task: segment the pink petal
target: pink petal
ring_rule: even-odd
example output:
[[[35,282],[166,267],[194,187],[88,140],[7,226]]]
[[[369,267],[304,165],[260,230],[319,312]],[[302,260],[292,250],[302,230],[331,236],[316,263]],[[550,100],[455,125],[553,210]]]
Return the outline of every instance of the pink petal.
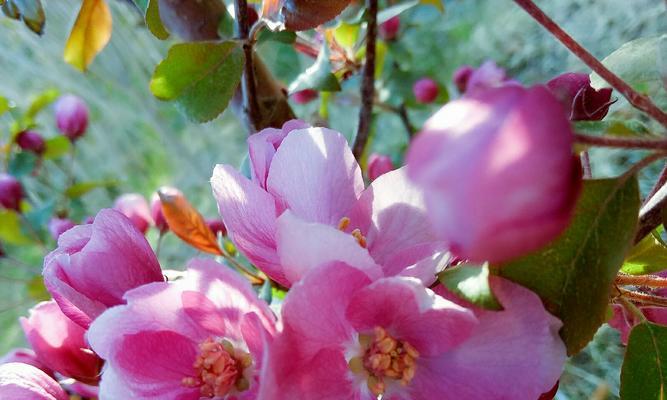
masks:
[[[268,191],[274,195],[283,209],[289,208],[298,216],[308,221],[322,223],[336,226],[357,200],[364,187],[361,171],[345,139],[340,133],[324,128],[310,128],[312,129],[294,131],[286,137],[274,156],[267,182]]]
[[[39,369],[31,365],[20,363],[7,363],[0,366],[0,397],[4,400],[68,400],[69,397],[56,381]]]

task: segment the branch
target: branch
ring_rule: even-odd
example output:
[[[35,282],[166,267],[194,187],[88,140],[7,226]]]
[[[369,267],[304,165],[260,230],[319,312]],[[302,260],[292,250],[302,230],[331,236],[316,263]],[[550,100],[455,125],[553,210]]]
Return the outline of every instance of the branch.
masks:
[[[609,147],[616,148],[637,149],[660,150],[667,150],[667,140],[657,139],[631,138],[608,136],[597,136],[575,133],[574,136],[576,142],[599,147]]]
[[[522,8],[589,67],[600,76],[627,99],[634,107],[646,113],[665,127],[667,127],[667,114],[655,105],[650,98],[641,94],[636,91],[626,82],[606,67],[596,58],[568,34],[555,22],[547,15],[531,0],[513,0]]]
[[[255,72],[253,58],[253,49],[254,39],[249,37],[250,29],[248,15],[248,9],[247,0],[235,0],[235,7],[238,30],[240,39],[244,40],[243,49],[245,58],[243,79],[242,86],[244,109],[251,128],[255,131],[261,126],[261,117],[257,97],[257,92],[255,78]]]
[[[361,91],[362,103],[360,112],[358,129],[353,149],[353,153],[358,161],[361,159],[369,137],[372,115],[375,92],[374,86],[375,82],[376,49],[377,27],[378,0],[368,0],[368,19],[366,42],[366,61],[364,66],[362,87]]]
[[[627,285],[648,287],[657,288],[667,288],[667,278],[663,278],[658,276],[650,275],[635,276],[631,275],[620,274],[616,277],[615,282],[618,285]]]
[[[638,229],[635,238],[634,242],[637,243],[662,223],[662,211],[665,206],[667,206],[667,185],[663,185],[640,209]]]
[[[650,306],[650,305],[663,307],[667,307],[667,298],[662,297],[650,294],[633,291],[621,288],[619,288],[622,297],[623,297],[637,303],[641,303],[642,306]]]

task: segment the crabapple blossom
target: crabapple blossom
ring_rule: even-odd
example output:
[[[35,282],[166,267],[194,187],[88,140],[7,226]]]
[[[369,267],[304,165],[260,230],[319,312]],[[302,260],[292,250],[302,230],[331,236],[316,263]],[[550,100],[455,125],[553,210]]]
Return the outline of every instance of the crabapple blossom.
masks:
[[[392,41],[396,39],[400,30],[401,22],[399,16],[394,16],[386,21],[379,25],[378,30],[380,37],[387,41]]]
[[[128,193],[122,195],[116,199],[113,208],[119,211],[128,218],[136,226],[138,230],[145,234],[148,229],[153,222],[151,215],[151,211],[146,200],[142,195],[135,193]]]
[[[65,218],[54,217],[49,221],[48,228],[50,234],[53,239],[57,241],[61,234],[72,228],[77,225],[69,219]]]
[[[14,362],[0,365],[0,397],[4,400],[69,400],[69,396],[65,392],[55,380],[39,369],[31,365]]]
[[[386,155],[374,153],[368,157],[367,164],[367,173],[368,177],[372,182],[380,176],[394,169],[395,169],[392,161],[390,157]]]
[[[453,74],[452,80],[457,89],[460,93],[464,93],[466,91],[470,77],[476,69],[468,65],[463,65],[456,69]]]
[[[547,87],[552,91],[562,104],[568,117],[573,121],[598,121],[604,118],[607,114],[611,105],[614,101],[610,100],[613,90],[610,88],[602,88],[596,91],[591,85],[589,74],[581,73],[564,73],[554,78],[547,83]]]
[[[169,227],[162,210],[162,204],[158,193],[154,193],[151,198],[150,210],[151,212],[151,217],[155,224],[155,225],[160,232],[163,233],[169,230]]]
[[[310,89],[305,89],[293,93],[291,96],[293,100],[296,104],[306,104],[318,98],[319,94],[316,90]]]
[[[0,358],[0,364],[4,364],[13,362],[16,363],[20,363],[29,364],[41,370],[52,377],[53,371],[45,366],[37,357],[35,353],[32,349],[24,348],[17,348],[12,350]]]

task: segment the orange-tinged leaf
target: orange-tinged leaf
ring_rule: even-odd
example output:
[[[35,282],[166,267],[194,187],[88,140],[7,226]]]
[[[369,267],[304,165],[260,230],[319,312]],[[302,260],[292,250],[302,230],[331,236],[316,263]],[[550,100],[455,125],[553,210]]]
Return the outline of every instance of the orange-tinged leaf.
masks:
[[[112,18],[110,10],[105,0],[84,0],[65,47],[64,54],[65,61],[81,71],[85,71],[92,62],[98,53],[106,46],[110,39],[112,30]]]
[[[190,204],[180,191],[170,188],[162,188],[158,190],[162,206],[162,211],[170,229],[172,231],[185,242],[201,251],[217,255],[223,255],[216,238],[212,231],[210,230],[201,214]]]

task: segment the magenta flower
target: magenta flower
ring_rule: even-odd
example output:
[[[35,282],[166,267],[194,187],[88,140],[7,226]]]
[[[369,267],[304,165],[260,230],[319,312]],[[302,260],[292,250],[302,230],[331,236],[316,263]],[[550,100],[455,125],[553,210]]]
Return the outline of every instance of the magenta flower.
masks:
[[[579,191],[581,178],[579,159],[572,154],[573,134],[568,120],[563,113],[558,102],[544,86],[528,88],[513,85],[474,93],[446,105],[426,122],[423,132],[414,140],[407,156],[408,170],[411,178],[425,190],[426,203],[434,226],[455,256],[474,261],[505,261],[542,247],[555,238],[568,226]]]
[[[400,30],[401,25],[400,16],[396,15],[379,25],[378,30],[380,37],[386,41],[392,41],[396,39]]]
[[[193,260],[184,279],[175,281],[149,284],[126,293],[127,304],[109,309],[93,323],[87,335],[92,347],[106,362],[100,387],[100,399],[166,399],[195,400],[212,398],[243,400],[256,398],[264,363],[263,359],[265,347],[275,332],[275,318],[266,304],[259,300],[248,282],[226,267],[210,260]]]
[[[389,268],[384,273],[394,275],[441,250],[443,246],[431,231],[421,193],[408,180],[403,169],[390,172],[377,179],[365,191],[361,171],[345,139],[340,133],[324,128],[307,128],[303,122],[291,121],[282,130],[267,129],[248,138],[252,181],[248,180],[229,165],[218,165],[213,173],[212,185],[222,218],[232,239],[240,251],[273,279],[289,287],[304,271],[287,278],[284,268],[290,263],[280,259],[277,238],[277,218],[288,209],[296,220],[313,225],[312,230],[332,232],[329,236],[340,238],[342,246],[348,249],[345,238],[355,241],[358,249],[369,254],[377,265]],[[309,252],[328,252],[329,242],[322,240],[309,246]],[[286,240],[297,247],[299,245],[289,237],[304,236],[293,230],[291,234],[283,235],[283,246]],[[301,261],[303,268],[311,268],[316,265]]]
[[[534,400],[552,387],[560,375],[566,357],[565,348],[557,333],[562,323],[545,311],[539,298],[530,291],[503,280],[494,280],[494,290],[505,309],[500,312],[478,311],[474,313],[436,294],[411,278],[391,277],[372,282],[367,275],[357,269],[341,263],[333,263],[312,272],[290,290],[283,306],[283,330],[275,339],[271,348],[266,378],[263,383],[260,396],[261,400],[288,399],[362,399],[369,400],[378,398],[422,400],[431,399],[519,399]]]
[[[144,237],[127,218],[115,210],[106,209],[99,212],[92,224],[76,226],[60,236],[57,249],[45,257],[43,273],[45,285],[66,315],[86,329],[106,308],[124,303],[123,296],[126,291],[147,283],[163,280],[158,260]]]
[[[38,359],[36,354],[32,349],[24,348],[16,348],[11,351],[0,358],[0,364],[13,363],[22,363],[31,365],[41,370],[48,375],[53,376],[53,371],[47,367]]]
[[[598,121],[604,118],[607,114],[610,107],[614,102],[611,98],[613,89],[609,88],[603,88],[596,91],[590,84],[590,78],[588,74],[580,73],[565,73],[554,78],[547,83],[548,87],[561,102],[566,111],[567,116],[573,121]]]
[[[367,174],[369,179],[373,181],[382,175],[393,170],[394,166],[392,161],[390,157],[382,154],[373,153],[368,157],[367,164]]]
[[[148,229],[153,222],[150,209],[146,200],[142,195],[134,193],[127,193],[129,194],[124,194],[117,198],[113,208],[119,211],[128,218],[141,233],[145,234]]]
[[[69,220],[71,219],[54,217],[49,221],[48,226],[49,233],[50,233],[52,238],[57,241],[61,234],[76,226],[76,225],[73,221]]]
[[[483,63],[477,68],[472,71],[467,79],[464,91],[467,93],[472,93],[479,90],[484,90],[501,86],[512,81],[507,75],[505,70],[499,67],[493,61],[489,60]]]
[[[57,126],[60,131],[73,142],[85,134],[88,124],[88,109],[83,100],[76,96],[68,94],[60,97],[55,106],[55,114]]]
[[[21,202],[25,195],[24,192],[23,187],[18,179],[6,173],[0,173],[0,206],[7,209],[15,210],[16,212],[20,212],[20,208]]]
[[[56,381],[42,371],[29,364],[17,363],[7,363],[0,366],[0,398],[4,400],[69,400],[69,397]]]
[[[102,364],[102,360],[89,349],[84,339],[85,329],[72,321],[64,315],[57,304],[53,301],[40,303],[30,310],[29,317],[20,320],[27,340],[35,352],[39,361],[49,368],[67,377],[73,378],[79,381],[91,384],[97,383]]]
[[[429,104],[433,102],[437,99],[439,92],[439,88],[437,82],[430,78],[424,77],[415,82],[413,86],[413,93],[417,102],[424,104]]]

